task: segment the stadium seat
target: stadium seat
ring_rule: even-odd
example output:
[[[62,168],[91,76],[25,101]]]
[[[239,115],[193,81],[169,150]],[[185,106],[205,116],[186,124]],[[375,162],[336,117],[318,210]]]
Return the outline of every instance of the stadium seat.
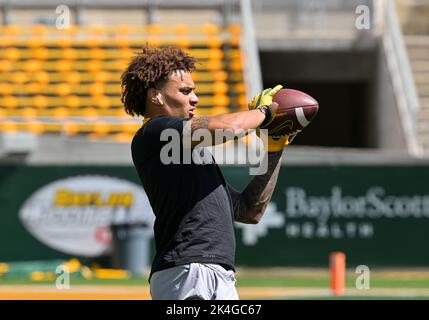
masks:
[[[5,25],[7,26],[3,26],[2,31],[4,35],[9,36],[14,36],[14,37],[18,35],[19,31],[19,30],[18,26],[14,25]]]
[[[202,32],[207,35],[211,36],[216,35],[220,33],[220,27],[218,25],[214,24],[206,24],[202,26]]]
[[[173,28],[174,33],[179,36],[185,36],[189,34],[189,25],[183,24],[176,24],[178,25],[174,25]]]
[[[21,55],[20,50],[16,48],[12,47],[10,47],[0,52],[0,57],[4,58],[10,61],[14,61],[19,59]]]
[[[3,96],[9,96],[13,94],[13,86],[11,84],[7,83],[0,83],[0,95]]]
[[[31,26],[31,31],[33,36],[40,37],[44,36],[47,31],[47,26],[45,25],[40,24],[36,24]]]
[[[15,108],[17,107],[19,103],[18,98],[17,98],[14,96],[10,95],[6,95],[0,99],[0,104],[5,106],[7,108]]]
[[[246,105],[245,90],[239,44],[240,28],[236,25],[224,26],[208,23],[201,25],[189,25],[185,24],[169,25],[154,24],[138,27],[128,25],[108,26],[71,26],[63,31],[45,25],[23,26],[12,25],[0,27],[4,36],[0,38],[0,117],[12,117],[20,121],[2,123],[0,130],[20,130],[29,131],[35,134],[58,133],[69,135],[86,134],[93,139],[100,138],[128,142],[139,125],[125,113],[120,98],[120,76],[132,56],[148,42],[157,45],[178,45],[184,48],[199,61],[197,68],[193,75],[200,101],[196,114],[210,114],[223,113],[243,109]],[[122,123],[112,123],[113,119]]]

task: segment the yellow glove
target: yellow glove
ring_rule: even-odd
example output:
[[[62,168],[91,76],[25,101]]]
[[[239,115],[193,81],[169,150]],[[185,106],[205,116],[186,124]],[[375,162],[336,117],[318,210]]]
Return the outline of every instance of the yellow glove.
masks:
[[[252,100],[248,105],[248,109],[251,110],[256,109],[262,106],[269,106],[272,102],[274,95],[284,87],[282,85],[278,85],[272,89],[270,88],[264,90],[260,93],[254,96]]]
[[[269,144],[265,145],[265,150],[269,152],[275,152],[282,151],[285,146],[287,146],[292,143],[293,139],[295,138],[298,133],[296,133],[292,135],[282,137],[277,139],[272,137],[273,136],[268,135],[264,132],[262,132],[258,129],[257,128],[256,133],[264,142],[266,138],[267,143]]]
[[[273,96],[284,87],[281,85],[276,85],[273,89],[269,88],[264,90],[253,98],[252,101],[247,105],[250,110],[261,108],[263,106],[269,106],[272,102]],[[277,152],[283,150],[284,146],[290,144],[294,137],[290,137],[286,136],[281,138],[275,139],[271,136],[264,133],[259,130],[256,130],[256,134],[264,141],[268,141],[268,145],[265,146],[267,152]]]
[[[263,140],[265,145],[265,150],[269,152],[275,152],[282,151],[285,146],[289,145],[292,141],[293,137],[291,140],[288,135],[277,139],[276,139],[266,133],[266,131],[260,131],[258,128],[255,133]],[[269,142],[266,144],[265,142]]]

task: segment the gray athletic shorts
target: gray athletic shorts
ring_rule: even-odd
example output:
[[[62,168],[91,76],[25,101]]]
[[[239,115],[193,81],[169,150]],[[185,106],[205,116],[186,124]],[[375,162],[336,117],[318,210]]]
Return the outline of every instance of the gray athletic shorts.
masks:
[[[234,271],[225,269],[219,265],[215,264],[191,263],[192,264],[181,265],[155,272],[152,276],[150,282],[150,288],[152,299],[157,300],[174,300],[197,299],[204,300],[239,300],[235,285],[236,280]]]

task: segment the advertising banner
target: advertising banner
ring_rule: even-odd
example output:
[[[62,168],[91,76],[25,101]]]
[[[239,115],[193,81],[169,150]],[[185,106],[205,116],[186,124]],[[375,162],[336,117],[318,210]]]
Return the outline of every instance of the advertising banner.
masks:
[[[265,214],[259,224],[251,225],[236,223],[237,265],[250,266],[327,266],[329,254],[334,251],[343,251],[346,255],[348,264],[380,266],[429,266],[429,253],[426,247],[429,239],[429,166],[286,166],[282,166],[274,194]],[[141,224],[147,228],[153,253],[152,227],[154,220],[154,215],[133,167],[113,166],[29,166],[25,167],[0,167],[0,211],[2,219],[0,226],[0,261],[4,261],[80,257],[93,258],[111,254],[110,225]],[[227,181],[241,191],[252,178],[246,167],[223,166],[222,170]]]

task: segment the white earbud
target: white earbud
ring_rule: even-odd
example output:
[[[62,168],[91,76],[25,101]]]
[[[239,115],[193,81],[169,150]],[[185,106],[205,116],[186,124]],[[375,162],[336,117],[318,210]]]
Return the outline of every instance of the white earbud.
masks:
[[[160,95],[159,93],[156,97],[157,100],[160,105],[163,105],[163,103],[160,97]]]

